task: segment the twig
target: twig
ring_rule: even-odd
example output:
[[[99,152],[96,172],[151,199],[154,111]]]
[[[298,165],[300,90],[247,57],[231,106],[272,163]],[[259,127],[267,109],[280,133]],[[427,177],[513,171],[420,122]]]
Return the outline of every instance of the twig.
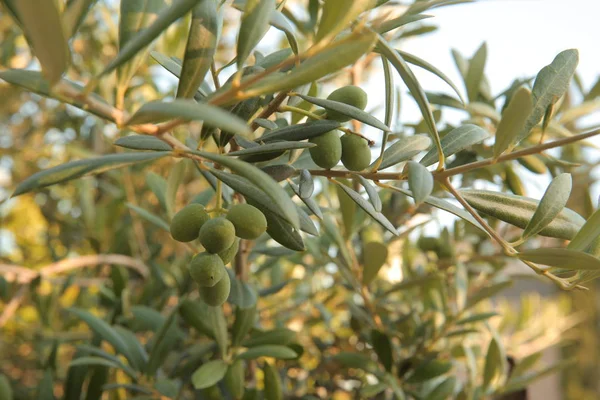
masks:
[[[279,107],[288,96],[288,92],[280,92],[264,109],[258,116],[257,118],[261,118],[265,119],[277,111]],[[251,127],[250,127],[252,131],[256,130],[259,126],[256,122],[252,122]]]

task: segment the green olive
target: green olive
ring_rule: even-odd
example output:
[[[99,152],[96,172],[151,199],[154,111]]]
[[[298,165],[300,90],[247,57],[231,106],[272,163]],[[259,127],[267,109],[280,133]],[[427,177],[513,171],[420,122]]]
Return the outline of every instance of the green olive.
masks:
[[[227,249],[223,251],[218,253],[218,255],[221,259],[225,265],[231,262],[234,258],[238,252],[239,248],[240,240],[239,238],[235,238],[234,243]]]
[[[321,135],[310,139],[310,142],[316,144],[316,146],[309,149],[312,160],[320,167],[325,169],[329,169],[337,165],[342,156],[342,144],[337,130],[332,130]]]
[[[176,240],[182,242],[189,242],[198,238],[198,235],[201,228],[210,218],[210,217],[201,204],[194,203],[188,205],[175,214],[171,222],[170,228],[171,236]]]
[[[213,307],[217,307],[222,305],[227,299],[229,295],[231,288],[231,284],[229,275],[226,270],[223,277],[215,286],[211,287],[200,287],[199,290],[200,298],[208,305]]]
[[[225,269],[224,263],[219,255],[207,253],[200,253],[193,258],[190,264],[190,274],[194,280],[199,286],[208,287],[214,287],[227,273]]]
[[[252,240],[257,238],[267,230],[267,221],[264,214],[257,208],[248,204],[238,204],[231,207],[226,218],[235,226],[235,233],[239,238]]]
[[[342,152],[341,161],[348,170],[355,171],[362,171],[370,165],[371,159],[371,152],[366,140],[357,135],[351,134],[346,134],[341,138]]]
[[[232,246],[235,240],[235,227],[230,221],[223,217],[219,217],[210,220],[205,223],[200,230],[199,235],[200,242],[207,251],[214,254],[219,253],[226,250]]]
[[[338,89],[332,92],[327,99],[347,104],[355,107],[364,110],[368,102],[367,94],[364,90],[356,86],[350,85]],[[351,118],[338,112],[331,110],[327,110],[327,119],[334,120],[341,122],[348,122]]]

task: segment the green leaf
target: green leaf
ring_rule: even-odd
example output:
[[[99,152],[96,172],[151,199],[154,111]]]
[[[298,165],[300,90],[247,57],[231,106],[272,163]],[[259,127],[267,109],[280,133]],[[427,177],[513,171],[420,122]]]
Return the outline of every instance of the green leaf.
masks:
[[[403,26],[410,23],[419,21],[425,19],[432,18],[434,15],[416,14],[412,14],[404,13],[399,17],[389,20],[383,22],[375,29],[378,34],[383,34],[392,30]]]
[[[302,199],[310,198],[314,191],[314,182],[312,177],[309,171],[305,169],[303,169],[300,174],[300,179],[298,187],[298,196]]]
[[[254,306],[246,308],[237,307],[235,311],[235,318],[234,323],[232,327],[231,334],[231,340],[232,346],[239,346],[248,333],[253,327],[256,319],[257,314],[256,301]]]
[[[520,87],[512,97],[507,107],[503,113],[502,118],[496,130],[494,148],[494,157],[500,156],[514,141],[516,137],[522,130],[533,108],[533,101],[531,91],[525,87]]]
[[[274,205],[278,208],[282,215],[294,228],[299,229],[299,218],[294,204],[283,188],[268,175],[261,170],[245,162],[229,157],[202,151],[192,151],[192,153],[220,164],[230,169],[234,172],[247,179],[252,183],[263,190],[272,201]]]
[[[498,282],[482,288],[476,292],[471,296],[467,299],[467,303],[465,309],[471,308],[483,300],[492,297],[512,285],[512,281],[504,281],[502,282]]]
[[[303,202],[311,212],[312,213],[320,219],[323,219],[323,215],[321,210],[319,206],[316,201],[312,198],[302,198],[300,195],[300,188],[292,182],[289,182],[290,186],[294,192]]]
[[[216,341],[222,356],[227,355],[228,345],[228,341],[227,322],[224,315],[222,307],[214,307],[210,306],[207,308],[208,314],[208,321],[211,327],[214,334],[215,341]]]
[[[103,393],[103,387],[108,380],[109,376],[109,368],[105,366],[97,366],[92,368],[92,372],[93,371],[86,388],[86,395],[85,400],[101,400]]]
[[[228,364],[222,360],[213,360],[207,362],[198,368],[193,374],[191,378],[191,381],[195,389],[204,389],[215,385],[223,379],[228,369]]]
[[[283,48],[285,49],[278,50],[266,56],[261,60],[256,60],[255,66],[261,67],[267,69],[278,65],[282,62],[291,57],[295,53],[289,48]],[[278,13],[276,12],[273,14],[275,15]]]
[[[178,118],[190,121],[201,121],[212,126],[228,131],[242,135],[249,135],[251,132],[245,121],[231,113],[220,108],[206,103],[198,103],[193,100],[185,99],[177,99],[171,102],[153,101],[145,104],[139,109],[135,113],[126,123],[128,125],[136,125],[140,124],[161,122],[169,119]]]
[[[534,236],[551,223],[565,207],[570,196],[572,185],[572,179],[570,174],[563,173],[554,178],[546,190],[535,211],[531,219],[523,231],[522,238],[525,239]]]
[[[396,51],[400,54],[400,55],[406,62],[420,67],[428,71],[437,76],[449,85],[459,97],[461,104],[462,105],[466,104],[457,86],[440,70],[431,64],[424,60],[414,55],[402,51],[398,49]]]
[[[444,400],[452,397],[457,382],[455,377],[448,377],[436,386],[427,396],[427,400]]]
[[[103,385],[103,390],[107,392],[113,390],[125,389],[128,391],[146,394],[147,395],[151,395],[153,392],[149,389],[143,386],[134,384],[126,384],[115,383]],[[134,399],[139,400],[136,396]]]
[[[266,154],[277,151],[286,151],[296,149],[303,149],[317,146],[313,143],[305,142],[283,141],[279,141],[272,143],[266,144],[250,148],[239,150],[227,153],[227,156],[244,156],[262,154]]]
[[[341,40],[333,43],[315,54],[313,54],[306,60],[283,76],[274,74],[251,85],[245,92],[248,97],[252,97],[284,90],[289,90],[320,79],[325,76],[338,71],[348,65],[352,64],[358,60],[361,56],[370,51],[374,44],[376,39],[375,33],[369,31],[359,30]]]
[[[121,369],[130,376],[135,379],[136,379],[135,371],[121,363],[118,363],[112,360],[100,357],[81,357],[73,360],[69,365],[70,367],[79,366],[105,366],[110,368]]]
[[[153,59],[159,64],[176,77],[180,79],[182,69],[181,62],[173,57],[167,57],[167,56],[155,51],[151,51],[150,54]]]
[[[299,48],[297,40],[294,34],[294,29],[288,21],[284,14],[276,10],[272,14],[269,22],[272,26],[281,31],[285,34],[291,49],[293,53],[298,54]]]
[[[296,95],[306,101],[324,108],[328,110],[334,111],[369,125],[385,131],[389,131],[391,129],[370,114],[356,107],[340,102],[326,99],[322,99],[306,95],[298,94]]]
[[[131,358],[128,360],[130,365],[138,371],[142,371],[145,367],[148,360],[148,355],[145,349],[142,345],[137,338],[134,333],[123,327],[119,326],[114,326],[113,328],[121,337],[127,346],[129,350]]]
[[[377,222],[382,226],[395,235],[399,235],[396,229],[390,221],[381,213],[376,211],[372,204],[364,199],[361,195],[352,189],[343,184],[338,183],[338,187],[342,189],[350,198],[370,216]]]
[[[152,347],[150,352],[150,356],[147,363],[146,372],[150,376],[154,376],[163,363],[169,352],[176,344],[179,338],[180,334],[177,324],[178,306],[172,310],[170,314],[165,320],[159,330],[155,334],[152,339]]]
[[[390,372],[392,368],[394,361],[393,355],[394,351],[389,337],[384,333],[375,329],[371,331],[371,340],[373,348],[380,362],[384,367],[386,371]]]
[[[533,263],[547,265],[555,268],[559,268],[569,270],[579,270],[600,271],[600,259],[590,254],[584,253],[579,251],[566,248],[539,248],[518,252],[517,257],[522,260],[533,262]]]
[[[332,356],[332,360],[338,363],[347,368],[353,368],[368,371],[373,369],[373,363],[371,359],[367,356],[361,353],[345,352],[343,351]]]
[[[428,100],[431,104],[435,104],[437,105],[449,107],[461,110],[465,109],[465,106],[457,99],[453,97],[443,93],[439,93],[426,91],[425,93]]]
[[[442,152],[442,146],[431,108],[424,92],[414,74],[400,54],[395,50],[379,35],[378,45],[376,50],[386,57],[398,72],[401,78],[408,88],[413,97],[417,103],[426,124],[429,130],[430,135],[436,145],[438,152]]]
[[[428,198],[433,191],[434,183],[433,176],[429,170],[421,164],[414,161],[408,161],[408,181],[409,187],[413,194],[416,206]]]
[[[479,143],[486,139],[490,136],[488,132],[476,125],[470,124],[466,124],[454,129],[442,138],[441,145],[445,156],[447,157],[467,148],[471,146]],[[425,166],[429,166],[435,163],[437,160],[436,152],[432,148],[420,161],[420,163]]]
[[[20,0],[16,1],[12,0],[10,5],[16,14],[21,27],[24,31],[27,40],[34,54],[38,59],[42,68],[42,72],[52,85],[59,81],[62,75],[66,70],[70,61],[70,52],[64,31],[60,13],[55,2],[51,1]]]
[[[460,193],[469,204],[478,211],[523,229],[527,226],[539,204],[538,200],[522,196],[483,190],[461,190]],[[559,238],[568,240],[573,238],[577,233],[585,221],[579,214],[565,207],[552,222],[539,232],[539,235]]]
[[[83,386],[89,369],[85,366],[67,367],[66,377],[64,381],[63,389],[64,395],[63,400],[80,400]],[[4,388],[4,391],[2,383],[4,376],[0,374],[0,398],[5,398],[8,400],[13,400],[12,394],[7,394]],[[77,350],[73,358],[78,358],[88,353],[86,353]],[[3,395],[6,397],[1,397]]]
[[[353,21],[357,21],[360,14],[376,5],[376,0],[357,0],[349,2],[345,0],[326,0],[323,5],[321,18],[319,23],[314,41],[315,45],[321,42],[327,43],[334,39],[338,34],[349,27]]]
[[[213,328],[210,324],[209,317],[209,306],[205,303],[201,301],[195,301],[186,299],[182,301],[178,311],[185,322],[202,334],[210,338],[214,338]]]
[[[318,136],[342,126],[338,121],[318,120],[304,123],[287,126],[269,131],[261,136],[257,141],[268,142],[280,140],[293,141],[299,141],[309,139]]]
[[[418,1],[412,4],[406,12],[406,14],[417,14],[427,10],[436,8],[448,5],[467,3],[473,2],[476,0],[428,0],[424,1]]]
[[[415,135],[399,139],[386,149],[383,154],[383,160],[378,169],[381,170],[388,168],[411,158],[421,152],[428,149],[431,145],[431,139],[426,135]]]
[[[160,13],[166,6],[165,0],[128,0],[120,2],[119,41],[119,50],[123,51],[127,45],[156,21]],[[132,56],[129,62],[121,64],[117,71],[117,86],[123,94],[128,86],[129,82],[146,58],[151,39],[145,45],[139,48],[134,57]]]
[[[130,203],[126,203],[126,206],[135,212],[147,221],[168,232],[170,232],[170,227],[168,223],[159,217],[138,206],[134,205]]]
[[[67,311],[73,314],[86,323],[92,331],[102,339],[110,343],[117,352],[124,355],[127,359],[131,359],[131,355],[129,351],[126,343],[122,338],[109,324],[85,310],[74,308],[68,308]]]
[[[170,145],[155,136],[147,135],[140,135],[134,134],[117,139],[114,143],[114,145],[129,149],[140,150],[167,151],[171,151],[172,149]]]
[[[489,344],[485,360],[483,375],[483,387],[487,389],[491,386],[496,387],[500,386],[501,382],[504,378],[507,371],[507,367],[506,354],[499,337],[495,334],[494,334]]]
[[[229,273],[231,283],[231,287],[229,296],[227,301],[231,304],[235,305],[239,308],[244,309],[250,308],[255,306],[257,301],[257,294],[255,289],[249,284],[236,278],[235,273],[231,269],[227,269],[227,273]]]
[[[456,325],[460,325],[469,324],[482,321],[487,320],[495,316],[501,315],[495,312],[485,312],[487,313],[474,314],[468,317],[460,319],[461,320],[456,321]]]
[[[518,376],[514,378],[511,377],[506,384],[502,387],[501,391],[503,394],[508,393],[513,393],[527,388],[534,382],[545,376],[556,374],[571,366],[575,366],[577,364],[577,360],[573,359],[568,359],[558,362],[558,363],[522,376]]]
[[[243,353],[237,356],[237,359],[247,360],[256,359],[262,357],[270,357],[280,359],[294,359],[297,357],[297,353],[295,351],[288,347],[280,345],[261,345],[250,348]]]
[[[566,248],[574,250],[585,251],[600,235],[600,209],[598,209],[589,217],[585,223],[573,238]]]
[[[159,152],[155,153],[134,153],[112,154],[95,158],[73,161],[48,169],[38,172],[27,178],[17,186],[12,196],[14,197],[28,192],[55,184],[78,178],[92,173],[97,174],[111,169],[123,167],[131,164],[155,160],[171,153],[168,152]]]
[[[74,36],[82,22],[83,22],[89,11],[96,2],[98,0],[70,0],[67,4],[62,15],[65,37],[70,38]]]
[[[42,378],[37,386],[36,393],[38,394],[34,397],[38,400],[56,400],[53,394],[54,390],[54,372],[50,369],[46,369]]]
[[[279,345],[283,346],[287,345],[291,343],[295,340],[297,336],[296,332],[293,331],[286,328],[277,328],[272,330],[263,332],[255,333],[252,334],[251,337],[243,342],[243,346],[248,348],[267,345]]]
[[[361,175],[357,175],[361,184],[365,189],[368,195],[370,201],[374,208],[376,212],[381,212],[382,206],[381,200],[375,186],[371,184],[368,180]]]
[[[466,76],[466,82],[468,97],[471,103],[477,101],[481,84],[484,78],[484,72],[487,56],[487,44],[484,42],[475,53],[469,64]]]
[[[567,91],[572,77],[578,64],[578,51],[574,49],[569,49],[558,54],[550,64],[541,69],[537,75],[532,89],[533,109],[523,128],[518,135],[515,142],[519,142],[529,135],[532,128],[540,122],[549,107],[556,103]]]
[[[196,5],[192,10],[192,18],[182,65],[181,74],[178,86],[176,97],[191,98],[195,95],[210,68],[217,47],[221,24],[217,7],[216,0],[203,0]]]
[[[411,374],[406,381],[408,383],[421,383],[432,379],[439,376],[448,373],[452,368],[452,364],[448,362],[440,360],[433,359],[428,361],[423,362],[417,366],[412,374]]]
[[[167,180],[167,186],[165,194],[165,203],[167,214],[171,220],[175,214],[175,205],[177,193],[179,187],[183,181],[185,174],[187,164],[187,160],[183,159],[180,161],[176,162],[174,166],[172,166]]]
[[[245,5],[237,40],[237,63],[238,69],[240,69],[252,51],[264,36],[269,29],[269,22],[276,7],[275,0],[246,0]]]
[[[386,245],[380,242],[368,242],[363,245],[363,264],[362,281],[364,285],[369,285],[374,280],[382,266],[386,263],[388,255],[388,249]]]
[[[117,56],[105,68],[101,73],[100,76],[106,75],[130,60],[138,54],[173,23],[192,9],[198,2],[198,0],[174,0],[171,6],[161,12],[151,25],[137,33],[128,39],[123,47],[121,47]],[[130,3],[127,1],[121,3]]]

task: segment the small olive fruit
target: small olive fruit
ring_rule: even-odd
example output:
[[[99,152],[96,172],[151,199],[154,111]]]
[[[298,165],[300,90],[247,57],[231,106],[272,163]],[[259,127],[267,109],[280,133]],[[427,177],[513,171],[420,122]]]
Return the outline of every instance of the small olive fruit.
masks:
[[[362,110],[364,110],[367,104],[367,94],[364,90],[356,86],[350,85],[338,89],[332,92],[326,99],[341,102],[353,106]],[[351,118],[338,112],[331,110],[327,110],[327,119],[334,120],[341,122],[348,122]]]
[[[316,144],[316,146],[309,149],[312,160],[321,168],[329,169],[337,165],[342,156],[342,146],[339,135],[338,130],[332,130],[316,137],[310,139],[310,142]]]
[[[237,237],[244,239],[252,240],[257,238],[267,230],[267,221],[264,214],[257,208],[248,204],[237,204],[230,208],[226,217],[235,227],[235,233]]]
[[[201,204],[192,203],[188,205],[175,214],[171,222],[170,229],[171,236],[176,240],[182,242],[189,242],[198,238],[199,231],[206,221],[207,222],[210,218],[210,217]]]
[[[222,259],[217,254],[201,253],[192,258],[189,269],[190,274],[196,283],[200,286],[207,287],[211,287],[217,284],[227,273]]]
[[[218,253],[219,258],[220,257],[224,264],[227,264],[231,262],[236,255],[239,249],[240,240],[239,238],[235,238],[235,240],[233,244],[227,249],[223,251]]]
[[[207,304],[214,307],[221,306],[227,299],[229,295],[231,288],[231,284],[229,275],[226,270],[222,279],[215,285],[212,287],[200,287],[199,292],[200,298]]]
[[[355,171],[361,171],[368,167],[371,161],[371,154],[370,149],[366,140],[357,135],[351,134],[346,134],[341,138],[342,152],[341,161],[348,170]]]
[[[206,222],[199,231],[199,239],[204,248],[210,253],[216,254],[225,250],[232,246],[235,240],[235,227],[230,221],[223,217],[217,217],[219,218],[214,218]]]

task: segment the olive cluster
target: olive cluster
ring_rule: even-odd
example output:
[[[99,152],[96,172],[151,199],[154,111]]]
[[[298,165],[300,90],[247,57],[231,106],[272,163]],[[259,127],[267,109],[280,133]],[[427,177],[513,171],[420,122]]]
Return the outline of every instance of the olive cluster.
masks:
[[[220,306],[226,301],[229,295],[231,286],[230,278],[225,266],[234,259],[239,249],[240,239],[254,240],[267,230],[267,221],[264,214],[254,206],[247,204],[238,204],[231,207],[225,216],[211,218],[203,206],[199,204],[190,204],[179,211],[172,219],[170,228],[171,236],[176,240],[182,242],[190,242],[198,238],[205,251],[194,256],[189,266],[190,275],[199,286],[199,291],[201,299],[210,306]]]
[[[354,134],[344,134],[341,138],[339,130],[332,130],[309,140],[317,146],[309,149],[312,160],[319,166],[326,169],[334,168],[341,159],[343,165],[349,170],[354,171],[359,171],[363,170],[369,166],[371,161],[371,153],[367,141],[363,138]],[[330,94],[327,99],[350,105],[360,109],[364,110],[367,104],[367,95],[365,91],[359,87],[350,85],[337,89]],[[342,122],[350,121],[350,117],[335,111],[329,110],[326,115],[327,119]]]

